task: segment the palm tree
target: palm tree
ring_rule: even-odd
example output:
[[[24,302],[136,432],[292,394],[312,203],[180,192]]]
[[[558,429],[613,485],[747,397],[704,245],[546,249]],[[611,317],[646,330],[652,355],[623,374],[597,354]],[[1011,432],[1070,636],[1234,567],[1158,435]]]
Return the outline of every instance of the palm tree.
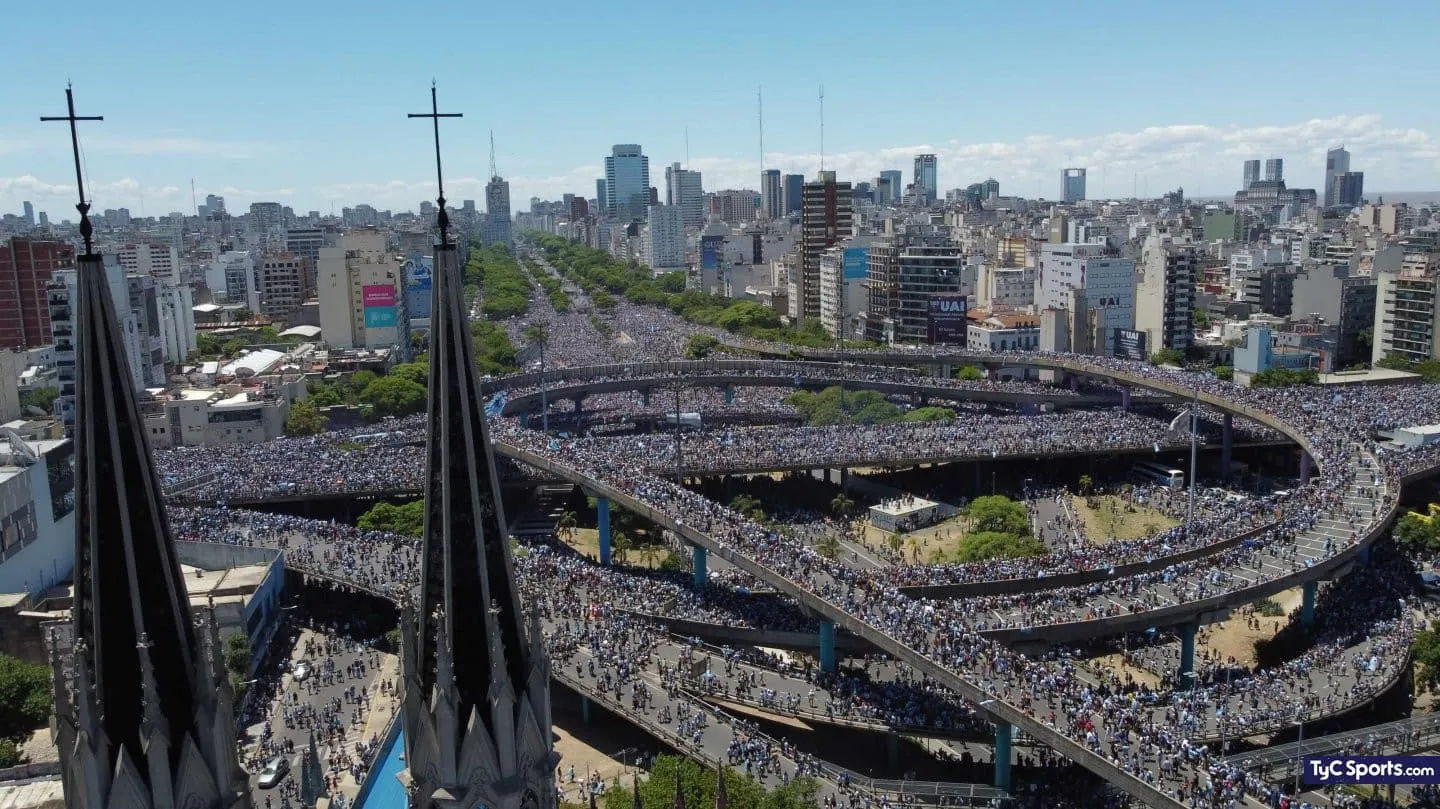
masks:
[[[613,560],[617,563],[622,564],[626,564],[627,552],[633,548],[633,542],[625,533],[616,533],[613,540],[612,547]]]
[[[827,534],[820,538],[816,546],[817,551],[822,555],[828,558],[835,558],[840,553],[840,543],[836,538]]]
[[[1082,496],[1088,495],[1094,484],[1093,478],[1088,474],[1083,474],[1079,477],[1078,484]]]
[[[576,515],[574,511],[567,509],[560,514],[556,524],[556,535],[568,540],[572,538],[576,527]]]
[[[843,493],[835,495],[830,504],[832,511],[838,515],[842,516],[848,513],[854,506],[854,501]]]

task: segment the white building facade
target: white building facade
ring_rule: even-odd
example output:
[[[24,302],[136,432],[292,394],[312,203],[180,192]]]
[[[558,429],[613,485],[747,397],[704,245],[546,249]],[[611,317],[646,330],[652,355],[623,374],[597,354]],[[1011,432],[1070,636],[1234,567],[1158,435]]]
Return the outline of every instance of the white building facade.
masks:
[[[1041,245],[1039,274],[1036,281],[1036,304],[1039,309],[1067,309],[1070,289],[1083,292],[1088,311],[1094,319],[1098,336],[1095,354],[1114,356],[1114,329],[1134,329],[1136,308],[1135,287],[1135,261],[1115,256],[1102,244],[1046,243]]]
[[[359,230],[343,234],[338,247],[320,249],[317,278],[321,338],[332,348],[382,348],[396,345],[402,335],[401,324],[404,318],[404,293],[403,258],[387,253],[385,233],[375,230]]]
[[[652,205],[647,208],[647,224],[644,231],[645,263],[658,273],[664,270],[685,267],[685,237],[683,213],[680,207],[673,205]]]

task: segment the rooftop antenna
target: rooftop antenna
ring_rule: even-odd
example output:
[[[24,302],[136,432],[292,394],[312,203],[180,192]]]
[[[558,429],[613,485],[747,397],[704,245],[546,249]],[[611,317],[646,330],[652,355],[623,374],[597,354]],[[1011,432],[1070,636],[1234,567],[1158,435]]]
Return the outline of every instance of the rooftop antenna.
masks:
[[[432,112],[427,114],[409,114],[407,118],[430,118],[433,122],[437,172],[438,204],[437,227],[440,232],[441,240],[440,246],[445,247],[449,246],[448,227],[449,221],[444,197],[438,122],[440,118],[463,117],[462,113],[450,113],[444,114],[438,113],[438,105],[435,82],[432,78]]]
[[[198,206],[198,202],[193,176],[190,181],[192,193],[192,209],[197,218],[199,215]]]
[[[490,174],[492,179],[499,176],[496,163],[494,142],[493,129],[489,131],[490,151]]]
[[[68,112],[66,116],[41,116],[41,122],[67,121],[70,128],[77,180],[77,190],[79,201],[76,208],[80,215],[79,229],[82,236],[86,256],[94,256],[92,239],[93,226],[88,217],[90,206],[85,197],[81,161],[81,155],[76,125],[77,121],[102,121],[104,116],[76,116],[72,86],[67,82],[66,95]]]
[[[820,171],[824,172],[824,159],[825,155],[824,144],[824,94],[823,83],[819,87],[819,102],[820,124]]]

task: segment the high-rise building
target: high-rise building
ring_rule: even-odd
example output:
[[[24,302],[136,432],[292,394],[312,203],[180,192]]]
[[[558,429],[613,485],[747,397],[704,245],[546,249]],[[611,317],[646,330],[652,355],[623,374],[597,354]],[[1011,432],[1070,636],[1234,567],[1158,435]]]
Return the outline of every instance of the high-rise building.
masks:
[[[1335,183],[1336,176],[1350,171],[1350,154],[1341,144],[1328,149],[1326,156],[1325,183],[1322,187],[1323,205],[1326,208],[1336,207],[1342,204],[1339,200]]]
[[[689,227],[699,227],[704,223],[705,205],[701,172],[682,169],[680,163],[676,162],[666,167],[666,206],[674,206],[679,210],[683,225]]]
[[[642,219],[650,202],[650,187],[649,158],[643,154],[639,144],[618,144],[612,147],[612,155],[605,158],[605,168],[606,214],[612,218],[624,221],[634,221]]]
[[[647,222],[642,238],[646,264],[656,270],[685,267],[685,233],[682,212],[678,206],[666,205],[664,206],[650,206],[647,212]]]
[[[597,178],[596,183],[596,216],[604,217],[608,215],[607,205],[608,193],[606,180],[603,178]]]
[[[883,201],[884,204],[893,205],[898,205],[902,198],[904,191],[902,170],[882,170],[879,175],[881,182],[888,182],[889,193],[889,197]]]
[[[396,345],[401,334],[404,280],[401,262],[387,250],[385,234],[376,230],[358,230],[344,234],[338,247],[321,248],[318,271],[318,291],[321,338],[332,348],[372,348]]]
[[[1264,161],[1264,179],[1269,182],[1279,183],[1284,181],[1283,172],[1283,159],[1279,158],[1269,158]]]
[[[791,279],[790,310],[794,320],[819,319],[821,312],[820,283],[820,258],[824,251],[852,234],[853,222],[853,199],[850,182],[838,182],[834,171],[822,171],[817,174],[816,179],[804,185],[801,218],[801,279]]]
[[[943,237],[897,234],[871,244],[867,257],[867,280],[866,337],[870,340],[903,344],[925,343],[929,338],[929,300],[937,294],[973,294],[973,284],[966,284],[963,249]]]
[[[282,254],[269,254],[263,257],[259,269],[259,287],[260,309],[264,316],[274,321],[284,321],[304,303],[310,292],[307,280],[307,260],[301,256],[286,253]]]
[[[1114,332],[1118,329],[1134,329],[1136,313],[1135,280],[1135,260],[1118,258],[1103,244],[1047,243],[1040,244],[1041,249],[1036,304],[1039,310],[1073,310],[1072,297],[1084,299],[1085,333],[1094,336],[1095,353],[1105,356],[1114,356]],[[1091,345],[1089,340],[1074,340],[1078,328],[1072,331],[1072,345]]]
[[[785,216],[797,216],[802,212],[805,181],[803,174],[787,174],[782,176],[782,205]]]
[[[249,211],[252,219],[253,231],[264,234],[279,230],[284,227],[283,205],[276,202],[257,202],[251,204]]]
[[[1242,190],[1247,190],[1254,184],[1260,181],[1261,177],[1261,161],[1253,159],[1244,161],[1243,168],[1243,175]]]
[[[22,203],[23,219],[28,227],[35,227],[35,214],[33,204],[27,200]]]
[[[1352,208],[1361,204],[1363,197],[1363,189],[1364,173],[1347,171],[1336,174],[1329,179],[1329,184],[1325,191],[1325,197],[1327,201],[1327,207],[1331,206],[1345,208]]]
[[[0,243],[0,348],[30,349],[51,343],[51,320],[46,288],[56,270],[74,267],[75,251],[68,243],[15,237],[4,243]]]
[[[727,189],[715,193],[714,198],[715,205],[712,212],[728,224],[737,225],[755,222],[759,208],[759,198],[754,191],[746,189],[737,190]]]
[[[918,198],[923,196],[924,204],[934,203],[938,198],[938,169],[937,156],[933,154],[921,154],[914,157],[914,192]]]
[[[481,238],[486,244],[495,243],[510,245],[512,236],[512,221],[509,182],[497,175],[491,177],[485,189],[486,206],[485,228]]]
[[[1086,200],[1086,168],[1064,168],[1062,172],[1062,184],[1061,193],[1063,202],[1070,203]]]
[[[783,213],[782,185],[781,174],[778,169],[767,169],[761,172],[761,216],[766,219],[776,219],[781,217]]]
[[[1377,285],[1372,346],[1372,362],[1376,363],[1393,354],[1415,362],[1421,362],[1440,357],[1440,252],[1421,251],[1405,252],[1401,268],[1397,271],[1384,271],[1376,274]]]
[[[1188,350],[1191,346],[1194,328],[1194,304],[1196,284],[1199,273],[1199,259],[1193,246],[1169,234],[1152,233],[1144,240],[1135,291],[1135,329],[1147,333],[1146,348],[1151,353],[1164,349]]]
[[[173,244],[155,243],[151,242],[128,245],[117,250],[116,256],[120,264],[128,273],[166,279],[173,284],[181,284],[181,265],[177,249]]]

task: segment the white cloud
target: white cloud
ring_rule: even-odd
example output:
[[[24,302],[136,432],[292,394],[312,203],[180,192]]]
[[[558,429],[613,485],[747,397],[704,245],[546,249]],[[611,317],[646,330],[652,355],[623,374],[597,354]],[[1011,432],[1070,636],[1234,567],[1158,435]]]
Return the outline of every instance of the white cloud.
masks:
[[[103,136],[85,139],[82,144],[88,151],[134,155],[182,155],[210,157],[224,159],[248,159],[273,151],[273,144],[260,141],[222,141],[182,137],[162,137],[131,139],[108,138]]]
[[[1224,196],[1233,193],[1240,181],[1242,159],[1284,157],[1287,181],[1298,187],[1317,186],[1322,179],[1324,149],[1341,142],[1351,150],[1354,169],[1366,172],[1367,190],[1440,190],[1440,140],[1420,129],[1387,126],[1377,114],[1356,114],[1261,126],[1182,123],[1083,137],[1038,133],[1008,141],[964,142],[959,140],[826,154],[825,167],[852,181],[872,180],[883,169],[899,169],[911,180],[911,156],[928,151],[937,154],[942,190],[995,176],[1005,194],[1056,196],[1059,170],[1067,165],[1088,167],[1091,196],[1129,194],[1136,185],[1153,195],[1182,184],[1190,195]],[[231,186],[195,189],[201,200],[207,192],[224,195],[231,210],[243,210],[252,201],[277,200],[301,210],[338,208],[365,202],[382,209],[411,210],[435,195],[434,179],[427,175],[385,180],[366,177],[365,167],[355,167],[356,181],[306,186],[304,176],[282,176],[269,189]],[[189,183],[177,183],[180,177],[164,176],[149,182],[130,177],[96,182],[92,191],[97,207],[124,207],[151,215],[190,208]],[[591,196],[603,168],[598,160],[552,172],[510,175],[513,210],[525,210],[532,196],[556,200],[566,192]],[[21,200],[31,200],[52,212],[73,207],[73,187],[60,175],[44,179],[29,174],[0,180],[0,211],[18,211]],[[113,141],[107,147],[136,154],[261,155],[270,145],[256,142],[224,143],[183,138],[163,138],[140,141]],[[695,157],[689,167],[703,172],[706,189],[757,187],[759,166],[753,157]],[[811,176],[820,166],[819,154],[769,152],[766,166]],[[457,206],[466,198],[483,205],[485,178],[469,176],[446,178],[447,199]],[[652,155],[651,180],[663,196],[664,170],[670,155]],[[16,148],[17,141],[0,141],[0,151]]]

